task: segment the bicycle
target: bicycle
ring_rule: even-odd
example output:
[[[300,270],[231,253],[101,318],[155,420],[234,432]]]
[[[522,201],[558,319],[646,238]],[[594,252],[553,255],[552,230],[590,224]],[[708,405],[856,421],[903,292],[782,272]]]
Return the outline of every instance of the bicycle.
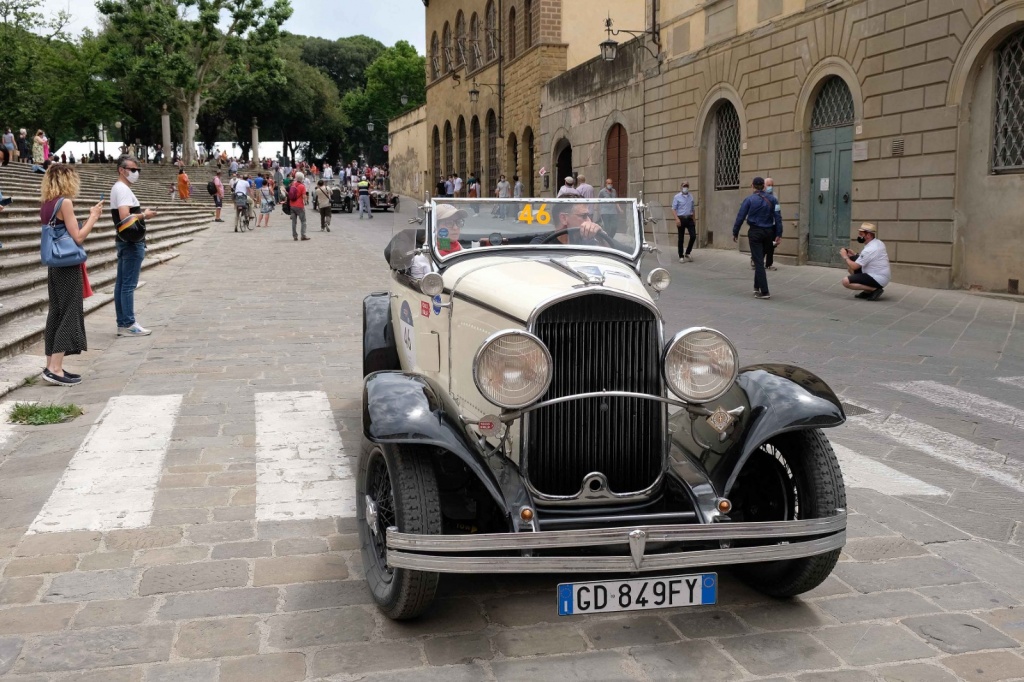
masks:
[[[248,204],[247,196],[235,194],[235,199],[236,213],[235,232],[253,231],[254,225],[252,224]]]

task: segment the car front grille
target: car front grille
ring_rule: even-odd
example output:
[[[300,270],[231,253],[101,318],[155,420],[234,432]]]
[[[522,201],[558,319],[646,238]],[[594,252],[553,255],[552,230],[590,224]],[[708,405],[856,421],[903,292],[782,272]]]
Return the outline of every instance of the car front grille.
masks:
[[[571,496],[579,492],[586,475],[595,471],[604,474],[612,493],[641,492],[655,482],[661,471],[663,455],[663,405],[657,401],[620,397],[581,399],[541,408],[526,415],[524,455],[528,479],[536,491],[548,496]],[[541,312],[532,330],[548,346],[553,360],[553,381],[543,400],[589,392],[620,391],[661,395],[659,322],[654,312],[642,304],[624,298],[602,294],[590,294],[562,301]]]

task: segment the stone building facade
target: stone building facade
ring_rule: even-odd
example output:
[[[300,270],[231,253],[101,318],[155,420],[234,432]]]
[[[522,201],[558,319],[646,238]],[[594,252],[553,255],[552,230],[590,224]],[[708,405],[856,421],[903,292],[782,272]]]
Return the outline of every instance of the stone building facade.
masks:
[[[570,145],[574,169],[596,177],[605,175],[610,153],[622,152],[605,137],[621,123],[629,137],[629,188],[669,204],[682,179],[688,180],[697,202],[697,222],[703,246],[732,249],[731,230],[737,208],[754,175],[773,176],[784,211],[786,234],[778,253],[780,262],[837,264],[839,247],[848,245],[860,221],[875,221],[890,254],[895,281],[940,288],[958,287],[1015,292],[1024,276],[1016,209],[1024,177],[1024,0],[647,0],[646,13],[661,28],[657,44],[648,36],[634,43],[640,57],[620,48],[618,60],[632,59],[633,65],[589,63],[548,83],[542,91],[539,162],[554,165]]]
[[[499,175],[519,175],[529,196],[540,191],[543,154],[537,144],[541,87],[550,79],[596,56],[605,34],[601,16],[632,11],[643,14],[644,0],[588,0],[586,14],[594,20],[579,21],[565,0],[433,0],[426,6],[427,68],[427,97],[425,115],[428,155],[424,169],[434,185],[440,178],[456,172],[465,180],[472,171],[479,178],[487,196],[492,196]]]
[[[425,190],[432,190],[432,181],[427,172],[427,160],[429,156],[425,122],[426,106],[421,106],[389,120],[388,152],[389,174],[391,181],[391,191],[406,196],[422,199]]]

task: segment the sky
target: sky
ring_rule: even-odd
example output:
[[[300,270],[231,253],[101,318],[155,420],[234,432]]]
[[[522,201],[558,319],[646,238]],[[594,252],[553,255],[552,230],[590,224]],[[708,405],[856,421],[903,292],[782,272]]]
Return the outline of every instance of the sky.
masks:
[[[291,0],[293,15],[284,25],[284,29],[292,33],[335,39],[352,35],[364,34],[374,38],[389,46],[402,39],[411,43],[421,54],[425,54],[425,11],[422,0]],[[86,0],[43,0],[43,8],[46,13],[68,8],[72,15],[70,31],[77,36],[84,28],[98,29],[99,21],[94,2]]]

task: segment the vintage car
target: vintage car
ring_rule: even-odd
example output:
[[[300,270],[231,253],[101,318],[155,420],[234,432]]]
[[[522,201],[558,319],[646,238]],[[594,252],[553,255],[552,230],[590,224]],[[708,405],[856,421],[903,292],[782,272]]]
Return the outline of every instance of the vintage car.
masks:
[[[666,340],[656,297],[669,286],[669,272],[656,266],[643,276],[642,258],[657,249],[645,239],[645,224],[657,220],[657,209],[633,200],[527,199],[520,200],[438,199],[421,206],[421,227],[397,230],[384,254],[391,269],[391,291],[370,294],[364,301],[363,443],[356,480],[357,513],[365,578],[377,607],[393,620],[414,617],[429,607],[442,573],[559,573],[566,577],[551,600],[561,615],[573,615],[717,603],[717,576],[708,566],[733,565],[742,579],[767,594],[786,598],[819,586],[835,566],[846,536],[845,488],[836,456],[821,429],[845,422],[842,403],[822,379],[803,369],[782,363],[740,366],[735,347],[722,333],[696,323]]]
[[[399,206],[399,196],[384,190],[374,189],[370,189],[370,202],[371,210],[387,211],[393,208],[397,213]]]
[[[333,186],[331,190],[331,213],[340,211],[350,213],[354,211],[354,199],[353,194],[349,188],[342,186]]]

